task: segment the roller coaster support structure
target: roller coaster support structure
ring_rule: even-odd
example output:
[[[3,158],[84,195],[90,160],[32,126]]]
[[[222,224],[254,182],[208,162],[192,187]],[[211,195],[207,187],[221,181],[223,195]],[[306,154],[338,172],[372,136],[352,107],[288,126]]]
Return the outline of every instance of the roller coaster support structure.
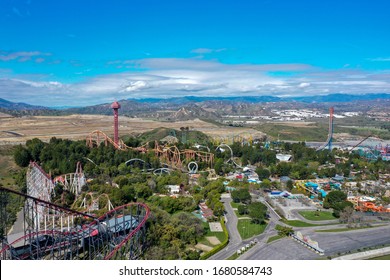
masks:
[[[328,137],[325,143],[317,149],[317,151],[322,150],[326,149],[327,147],[330,152],[332,149],[333,133],[334,129],[333,124],[334,108],[332,106],[329,110],[329,122]]]

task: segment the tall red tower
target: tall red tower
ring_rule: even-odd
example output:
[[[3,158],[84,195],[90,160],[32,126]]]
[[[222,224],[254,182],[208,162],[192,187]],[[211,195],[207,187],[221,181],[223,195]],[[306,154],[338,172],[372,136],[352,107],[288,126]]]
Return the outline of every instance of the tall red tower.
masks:
[[[114,111],[114,142],[117,146],[119,144],[119,140],[118,125],[118,109],[122,108],[121,107],[120,104],[116,101],[112,103],[111,107]]]

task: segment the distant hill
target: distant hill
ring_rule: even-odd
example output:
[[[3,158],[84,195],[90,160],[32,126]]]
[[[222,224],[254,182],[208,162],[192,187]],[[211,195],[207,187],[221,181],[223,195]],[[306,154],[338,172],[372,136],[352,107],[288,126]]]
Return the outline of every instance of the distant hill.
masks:
[[[169,120],[171,119],[177,121],[182,121],[191,120],[196,118],[205,119],[216,119],[221,117],[216,113],[207,111],[196,105],[192,105],[190,106],[186,106],[181,108],[177,111],[168,116],[167,119]]]
[[[0,108],[1,108],[9,110],[41,110],[48,109],[47,107],[41,106],[37,106],[24,103],[16,103],[0,98]]]
[[[155,141],[155,140],[159,141],[165,137],[170,135],[176,137],[180,142],[185,139],[188,143],[204,143],[208,141],[210,141],[210,137],[203,133],[199,131],[188,130],[179,130],[171,129],[163,127],[160,127],[147,132],[141,134],[136,137],[142,141],[142,143],[151,142]]]
[[[32,105],[24,103],[17,103],[13,102],[0,98],[0,112],[14,116],[33,115],[31,116],[42,115],[54,115],[58,113],[54,110],[47,107],[41,106]]]
[[[107,104],[102,104],[90,106],[74,108],[71,108],[63,109],[62,112],[72,114],[100,114],[105,115],[112,114],[111,104],[105,103]],[[120,105],[125,106],[125,104],[122,105],[122,101]]]

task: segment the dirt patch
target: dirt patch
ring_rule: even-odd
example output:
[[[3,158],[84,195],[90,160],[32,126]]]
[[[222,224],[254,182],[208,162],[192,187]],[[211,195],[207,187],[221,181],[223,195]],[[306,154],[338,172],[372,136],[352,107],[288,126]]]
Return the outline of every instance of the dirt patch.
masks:
[[[13,118],[13,116],[0,112],[0,118]]]
[[[201,250],[205,252],[210,252],[208,251],[212,250],[212,247],[205,245],[201,243],[197,243],[199,244],[195,245],[195,248]]]
[[[48,141],[51,137],[64,138],[74,140],[86,139],[87,135],[95,130],[99,130],[105,133],[109,136],[113,136],[113,117],[104,115],[70,115],[68,116],[39,116],[15,118],[4,118],[0,123],[0,145],[9,144],[16,144],[23,143],[29,139],[38,138],[44,141]],[[249,134],[256,135],[262,133],[253,129],[229,127],[220,127],[214,124],[197,119],[189,121],[169,122],[165,122],[119,116],[119,132],[120,136],[146,132],[161,127],[176,129],[180,129],[180,127],[188,127],[192,130],[200,131],[212,137],[225,137],[231,135],[237,136],[238,135]]]
[[[210,244],[214,245],[214,246],[219,244],[221,243],[217,237],[213,236],[210,236],[205,238],[210,242]]]

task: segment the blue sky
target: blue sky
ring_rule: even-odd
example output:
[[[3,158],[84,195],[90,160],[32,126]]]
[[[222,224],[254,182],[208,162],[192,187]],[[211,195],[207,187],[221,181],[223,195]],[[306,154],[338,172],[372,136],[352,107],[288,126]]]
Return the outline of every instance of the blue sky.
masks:
[[[190,95],[207,96],[262,95],[290,96],[295,95],[316,95],[340,92],[352,94],[390,92],[390,1],[381,0],[361,1],[342,1],[338,0],[316,1],[259,0],[255,1],[171,1],[129,0],[98,1],[0,0],[0,97],[13,101],[50,106],[89,105],[127,98],[158,97],[169,97]]]

